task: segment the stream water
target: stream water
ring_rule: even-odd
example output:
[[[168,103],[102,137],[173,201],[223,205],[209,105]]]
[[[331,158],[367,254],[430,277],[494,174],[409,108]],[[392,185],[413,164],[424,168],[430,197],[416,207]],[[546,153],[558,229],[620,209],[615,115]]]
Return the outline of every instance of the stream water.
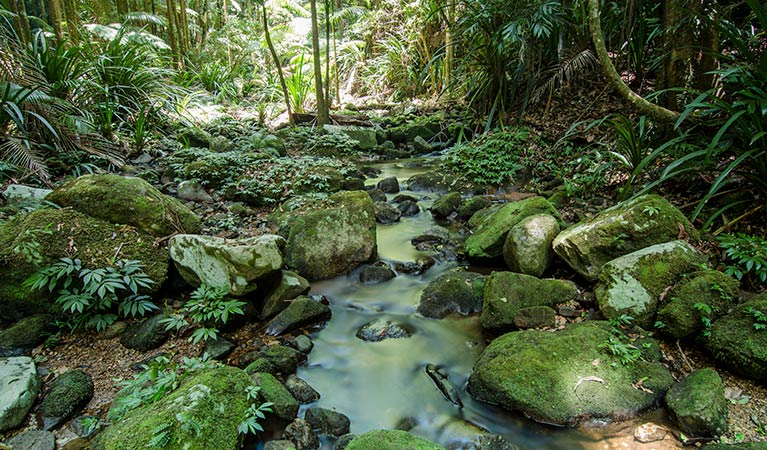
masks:
[[[478,427],[504,436],[522,449],[577,449],[596,448],[594,439],[579,431],[547,427],[489,405],[474,401],[464,388],[472,367],[485,346],[478,317],[450,317],[440,320],[426,319],[415,312],[421,293],[431,280],[458,266],[456,262],[442,262],[420,275],[400,274],[392,280],[376,285],[361,285],[357,272],[330,280],[313,283],[311,294],[323,294],[330,300],[333,316],[325,327],[311,336],[315,346],[298,375],[320,392],[323,397],[313,405],[336,410],[350,416],[352,432],[358,434],[375,429],[392,429],[406,421],[412,426],[411,432],[450,448],[469,448]],[[434,196],[402,191],[418,198],[422,213],[391,225],[379,225],[377,230],[379,259],[386,261],[412,261],[424,254],[410,244],[410,239],[435,224],[427,209]],[[355,337],[356,331],[363,325],[378,318],[409,325],[417,331],[410,338],[365,342]],[[447,371],[451,383],[457,388],[464,406],[460,408],[447,400],[424,371],[427,364],[438,365]],[[383,171],[378,178],[368,180],[368,185],[388,176],[395,176],[401,181],[428,169],[408,166],[413,162],[395,162],[377,166]]]

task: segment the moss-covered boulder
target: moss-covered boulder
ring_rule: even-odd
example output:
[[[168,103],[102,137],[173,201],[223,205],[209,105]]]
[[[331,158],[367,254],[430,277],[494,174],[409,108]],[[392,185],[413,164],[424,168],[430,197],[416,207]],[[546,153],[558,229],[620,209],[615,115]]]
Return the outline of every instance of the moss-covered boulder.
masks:
[[[559,213],[544,197],[532,197],[520,201],[509,203],[505,205],[479,223],[471,236],[466,240],[465,245],[467,256],[471,259],[479,262],[498,259],[503,255],[503,248],[507,235],[511,229],[525,218],[539,214],[547,214],[559,218]]]
[[[17,356],[24,354],[31,350],[46,340],[46,332],[53,328],[53,319],[52,315],[43,314],[27,317],[5,329],[0,330],[0,357]]]
[[[710,335],[704,340],[706,349],[722,366],[735,373],[762,382],[767,382],[767,329],[760,325],[767,325],[764,320],[760,321],[757,317],[767,317],[767,294],[739,306],[731,313],[716,321],[711,328]]]
[[[430,192],[441,193],[456,192],[467,193],[475,191],[476,187],[469,181],[465,177],[458,175],[441,171],[431,171],[415,175],[409,178],[406,182],[409,190],[419,192]]]
[[[430,211],[433,217],[437,219],[444,219],[451,215],[457,209],[461,202],[461,195],[457,192],[452,192],[442,196],[435,200],[433,204],[430,208]]]
[[[272,319],[266,326],[265,331],[267,334],[276,336],[296,329],[329,319],[331,316],[331,311],[329,307],[307,296],[299,296],[291,301],[289,305]]]
[[[183,234],[174,236],[169,242],[169,253],[183,278],[194,287],[203,283],[208,285],[227,289],[230,295],[241,296],[257,289],[261,280],[277,273],[283,264],[282,248],[285,242],[282,237],[274,235],[265,235],[251,238],[235,240],[209,236]]]
[[[614,259],[649,246],[675,240],[685,234],[694,239],[698,238],[698,233],[683,214],[666,200],[656,195],[644,195],[628,201],[620,203],[604,211],[590,219],[579,223],[561,232],[553,242],[553,250],[577,272],[589,280],[595,280],[604,264]]]
[[[370,150],[376,147],[378,144],[376,136],[376,130],[370,127],[356,126],[328,125],[323,126],[328,132],[336,134],[344,134],[354,141],[357,149],[362,150]]]
[[[728,312],[738,297],[739,281],[721,272],[714,270],[705,270],[690,274],[672,288],[665,297],[664,301],[658,311],[657,320],[663,324],[661,331],[666,334],[676,339],[681,339],[695,335],[704,329],[706,322],[713,322]]]
[[[32,249],[40,254],[40,266],[45,267],[63,257],[79,258],[85,266],[90,268],[105,267],[112,264],[113,259],[138,260],[143,266],[143,270],[153,280],[152,291],[158,289],[167,277],[170,260],[166,249],[154,247],[154,237],[135,229],[106,222],[70,209],[41,209],[17,217],[0,225],[0,319],[13,320],[33,314],[52,312],[52,302],[47,291],[31,292],[21,284],[38,269],[25,260],[22,248]]]
[[[158,314],[140,322],[130,325],[120,335],[120,342],[124,347],[142,352],[147,352],[161,346],[168,338],[168,332],[166,329],[166,325],[162,323],[162,320],[167,317],[163,314]]]
[[[375,213],[376,221],[381,224],[390,224],[399,221],[402,215],[401,211],[394,205],[384,202],[378,201],[374,203],[374,209]]]
[[[298,412],[299,404],[298,402],[287,389],[284,385],[271,374],[267,373],[251,373],[252,384],[261,388],[259,392],[259,400],[272,403],[273,414],[280,419],[288,422],[293,420]]]
[[[676,421],[682,431],[690,436],[701,437],[716,437],[724,434],[728,428],[728,402],[724,395],[724,388],[721,378],[714,369],[706,368],[691,372],[685,379],[671,387],[666,394],[665,400],[672,418]]]
[[[536,328],[541,328],[552,327],[556,325],[556,311],[547,306],[533,306],[520,309],[513,317],[513,323],[515,328],[522,330]]]
[[[243,420],[246,409],[251,405],[246,396],[246,388],[254,383],[242,370],[232,367],[222,367],[204,370],[191,376],[176,390],[155,403],[143,406],[130,412],[118,422],[110,426],[96,436],[91,446],[91,450],[136,450],[150,448],[150,442],[157,439],[159,433],[163,434],[167,443],[163,448],[169,450],[235,450],[240,448],[240,437],[237,426]]]
[[[426,317],[440,319],[452,313],[457,313],[465,315],[481,311],[483,299],[484,277],[476,273],[461,271],[454,271],[439,276],[426,287],[421,296],[417,311]]]
[[[503,258],[511,271],[522,273],[538,277],[542,276],[551,264],[553,257],[552,242],[560,231],[559,223],[554,216],[544,214],[527,217],[512,227],[505,240],[503,248]]]
[[[165,195],[142,179],[111,174],[94,174],[83,176],[63,184],[55,189],[46,199],[64,207],[71,207],[90,216],[114,223],[131,225],[153,236],[166,236],[176,233],[197,233],[201,230],[200,220],[194,213],[176,199]]]
[[[475,364],[467,386],[472,397],[482,401],[499,405],[507,409],[520,411],[537,421],[560,425],[573,425],[589,419],[625,420],[655,406],[674,381],[669,372],[658,360],[657,344],[651,339],[645,340],[646,346],[639,345],[645,355],[626,366],[604,347],[612,337],[608,322],[591,321],[571,325],[555,333],[536,330],[511,332],[496,339],[487,347]],[[645,390],[635,387],[640,380]],[[654,351],[643,347],[652,347]]]
[[[70,418],[89,402],[95,392],[91,376],[82,370],[76,369],[64,373],[52,381],[48,392],[41,404],[39,412],[43,419],[43,429],[48,430],[53,429]]]
[[[491,206],[492,204],[491,200],[482,196],[474,196],[463,200],[456,210],[458,217],[463,220],[468,220],[478,211]]]
[[[302,204],[291,202],[284,204],[273,217],[279,228],[279,233],[287,239],[285,250],[285,260],[288,267],[310,280],[331,278],[348,272],[360,265],[374,259],[377,251],[375,211],[370,197],[365,191],[341,191],[321,201],[307,201]]]
[[[444,448],[434,443],[411,434],[405,431],[395,430],[374,430],[355,437],[346,447],[346,450],[444,450]]]
[[[648,328],[653,326],[660,295],[668,288],[676,283],[682,275],[690,273],[706,262],[706,258],[687,242],[679,240],[651,246],[620,257],[605,264],[599,276],[599,281],[595,288],[595,295],[602,313],[609,319],[616,318],[624,314],[632,316],[638,326]]]
[[[521,309],[537,306],[543,306],[554,307],[559,304],[569,302],[580,298],[579,290],[576,284],[568,280],[540,279],[524,274],[509,272],[494,272],[486,278],[483,296],[484,300],[481,318],[481,325],[486,329],[506,331],[515,329],[515,317]]]
[[[264,299],[261,314],[261,318],[266,319],[270,319],[286,308],[291,300],[300,295],[308,293],[310,289],[310,285],[307,280],[294,272],[286,270],[282,270],[279,282],[269,290]]]

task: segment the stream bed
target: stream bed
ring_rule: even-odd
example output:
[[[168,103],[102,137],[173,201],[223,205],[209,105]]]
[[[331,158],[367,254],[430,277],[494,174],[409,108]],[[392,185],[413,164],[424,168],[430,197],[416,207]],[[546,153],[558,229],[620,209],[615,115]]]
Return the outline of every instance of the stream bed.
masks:
[[[453,315],[441,320],[426,319],[415,312],[422,291],[433,279],[459,266],[456,262],[445,261],[438,263],[421,275],[398,274],[394,279],[375,285],[364,285],[359,282],[358,272],[332,279],[313,283],[311,294],[327,296],[334,314],[325,327],[310,336],[315,345],[306,365],[299,369],[298,375],[320,392],[323,398],[311,405],[336,410],[351,418],[351,432],[357,434],[376,429],[402,428],[449,448],[474,448],[471,444],[479,428],[504,436],[521,449],[577,449],[600,448],[594,436],[577,430],[553,428],[538,424],[519,415],[473,400],[464,389],[473,365],[485,347],[478,315],[465,317]],[[401,191],[419,198],[420,213],[390,225],[377,225],[378,259],[388,262],[411,261],[428,254],[415,249],[410,239],[436,224],[427,209],[436,195]],[[366,342],[354,336],[358,328],[375,319],[384,319],[411,327],[415,332],[411,337],[373,342]],[[417,167],[410,160],[377,165],[382,172],[378,177],[366,180],[368,185],[395,175],[402,184],[410,176],[427,170],[423,162]],[[443,369],[458,392],[463,408],[449,402],[425,371],[428,363]],[[329,443],[322,448],[333,448]]]

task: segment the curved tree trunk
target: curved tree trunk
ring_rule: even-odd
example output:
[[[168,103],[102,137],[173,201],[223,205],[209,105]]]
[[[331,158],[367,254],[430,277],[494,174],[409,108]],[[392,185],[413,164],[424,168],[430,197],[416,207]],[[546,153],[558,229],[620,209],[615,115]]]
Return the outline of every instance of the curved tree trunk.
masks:
[[[593,43],[604,72],[613,88],[617,90],[629,103],[637,108],[640,112],[651,116],[655,119],[662,122],[674,122],[679,117],[679,113],[672,111],[650,102],[631,90],[621,78],[609,57],[605,44],[601,27],[599,11],[599,0],[589,0],[589,24]]]

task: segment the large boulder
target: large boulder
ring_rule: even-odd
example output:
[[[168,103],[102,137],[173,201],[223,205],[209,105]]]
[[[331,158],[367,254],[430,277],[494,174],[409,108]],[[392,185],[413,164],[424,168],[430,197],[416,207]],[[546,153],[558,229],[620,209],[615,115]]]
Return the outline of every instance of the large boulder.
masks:
[[[672,288],[668,293],[658,311],[657,321],[663,324],[661,331],[676,339],[681,339],[693,336],[704,330],[706,324],[715,321],[727,313],[737,299],[739,287],[739,281],[721,272],[714,270],[706,270],[690,274]]]
[[[252,384],[261,388],[259,392],[259,400],[272,403],[273,414],[280,419],[288,422],[293,420],[298,412],[299,404],[285,386],[271,374],[267,373],[251,373]]]
[[[96,436],[91,446],[92,450],[137,450],[151,448],[150,442],[157,439],[160,432],[165,435],[167,443],[163,448],[167,450],[203,450],[208,449],[235,450],[240,448],[240,436],[238,426],[244,417],[246,409],[250,406],[245,389],[252,384],[251,379],[242,370],[232,367],[224,366],[219,368],[207,369],[188,377],[179,388],[157,402],[143,406],[128,413],[118,422],[110,426]],[[188,423],[194,423],[195,427],[190,427]]]
[[[767,382],[767,330],[763,327],[767,324],[764,320],[759,321],[758,317],[767,317],[767,294],[739,306],[731,313],[716,321],[711,328],[709,336],[704,340],[706,349],[722,366],[735,373],[762,382]]]
[[[154,237],[132,228],[109,223],[70,209],[40,209],[25,215],[21,215],[0,225],[0,319],[15,320],[32,314],[50,312],[53,306],[47,291],[32,292],[21,284],[35,272],[38,266],[45,267],[64,257],[79,258],[85,267],[94,268],[108,266],[113,259],[136,260],[142,264],[144,272],[155,282],[151,287],[151,291],[158,290],[167,277],[170,259],[166,249],[153,247]],[[38,253],[38,261],[26,261],[24,252],[29,256],[33,253]]]
[[[10,357],[8,358],[0,358],[0,377],[3,381],[0,385],[0,433],[20,426],[40,393],[41,383],[38,377],[34,361],[28,357]]]
[[[208,285],[227,289],[230,295],[241,296],[255,290],[258,286],[259,281],[278,272],[284,264],[281,249],[285,241],[281,236],[267,235],[244,239],[235,240],[209,236],[183,234],[174,236],[169,242],[170,255],[183,278],[195,287],[203,283]]]
[[[25,318],[7,328],[0,331],[0,357],[11,356],[21,356],[46,340],[46,332],[52,329],[53,319],[52,315],[42,314]]]
[[[7,205],[19,208],[22,207],[30,207],[35,208],[42,204],[46,196],[53,191],[50,189],[46,189],[36,188],[28,186],[16,184],[10,184],[2,194],[6,201]]]
[[[324,129],[330,133],[335,134],[344,134],[356,142],[356,147],[360,150],[370,150],[378,146],[376,135],[376,129],[369,127],[346,125],[325,125]]]
[[[356,437],[346,446],[346,450],[444,450],[444,448],[434,443],[411,434],[405,431],[395,430],[373,430]]]
[[[483,299],[484,277],[476,273],[461,271],[454,271],[442,275],[430,283],[424,290],[421,296],[417,311],[426,317],[440,319],[452,313],[457,313],[465,315],[481,311]]]
[[[507,235],[511,229],[525,218],[539,214],[547,214],[559,218],[559,214],[552,204],[542,197],[532,197],[507,204],[485,218],[478,225],[471,236],[464,242],[467,255],[471,260],[480,261],[495,260],[502,256],[503,248]]]
[[[457,192],[451,192],[436,199],[429,209],[432,215],[436,219],[444,219],[451,215],[459,207],[461,200],[461,195]]]
[[[724,388],[721,378],[714,369],[706,368],[691,372],[685,379],[671,387],[666,394],[665,400],[671,415],[687,435],[698,437],[716,437],[724,434],[728,428],[728,402],[724,395]]]
[[[452,192],[470,192],[474,190],[474,186],[465,177],[441,171],[432,171],[414,175],[406,181],[409,190],[418,192],[419,191],[443,193]]]
[[[520,311],[526,308],[541,306],[555,307],[560,304],[580,299],[580,293],[577,285],[569,280],[539,279],[535,277],[519,273],[507,272],[494,272],[486,278],[483,295],[484,299],[481,317],[481,325],[486,329],[507,331],[515,328],[515,318]]]
[[[656,405],[674,381],[667,369],[658,361],[660,353],[653,339],[644,339],[645,345],[638,345],[644,356],[627,365],[604,347],[613,336],[608,322],[591,321],[570,325],[562,331],[552,332],[533,330],[512,332],[495,339],[484,351],[474,366],[468,384],[468,390],[474,398],[512,410],[517,410],[537,421],[559,425],[573,425],[591,419],[625,420]],[[635,387],[639,381],[644,389]]]
[[[524,219],[511,228],[505,240],[503,251],[504,260],[511,271],[539,277],[547,270],[553,259],[552,241],[560,233],[560,227],[556,217],[549,215],[534,215]]]
[[[633,317],[637,325],[646,328],[653,326],[658,304],[659,298],[664,291],[676,283],[681,276],[694,271],[706,262],[706,258],[687,242],[679,240],[651,246],[620,257],[605,264],[599,276],[599,281],[595,288],[595,295],[602,313],[610,320],[625,314]]]
[[[307,202],[301,205],[292,202],[283,205],[273,218],[277,223],[281,235],[286,237],[285,258],[288,267],[310,280],[326,279],[347,273],[356,267],[375,258],[377,249],[375,212],[372,201],[365,191],[344,191],[335,194],[321,201]]]
[[[143,179],[110,174],[94,174],[83,176],[63,184],[55,189],[46,199],[64,207],[71,207],[90,216],[114,223],[131,225],[153,236],[166,236],[176,233],[197,233],[201,230],[200,220],[194,213],[176,199],[163,194]]]
[[[653,245],[680,239],[686,235],[694,239],[698,238],[698,233],[683,214],[666,200],[656,195],[644,195],[616,205],[585,221],[579,223],[561,232],[553,242],[553,250],[577,272],[589,280],[595,280],[604,264],[616,258]]]

